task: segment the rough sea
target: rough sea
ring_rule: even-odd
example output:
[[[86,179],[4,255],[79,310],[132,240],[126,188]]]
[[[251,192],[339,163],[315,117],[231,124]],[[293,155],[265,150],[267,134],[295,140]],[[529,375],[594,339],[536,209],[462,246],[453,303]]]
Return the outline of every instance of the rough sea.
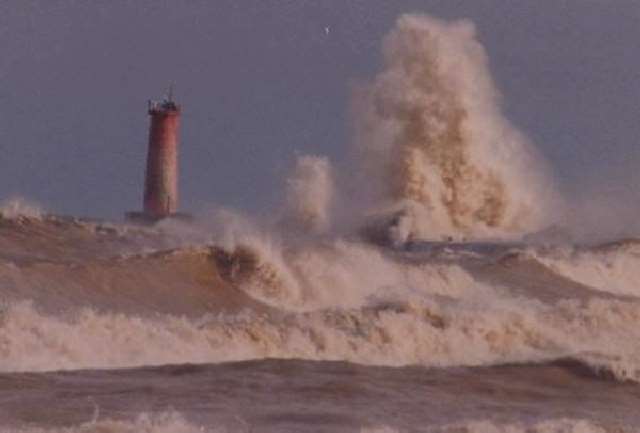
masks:
[[[84,221],[70,218],[17,216],[0,220],[0,430],[22,432],[640,432],[640,241],[629,239],[594,245],[554,245],[496,242],[423,242],[396,248],[377,246],[355,238],[323,238],[286,245],[257,239],[227,248],[193,240],[195,234],[168,222],[152,228]]]

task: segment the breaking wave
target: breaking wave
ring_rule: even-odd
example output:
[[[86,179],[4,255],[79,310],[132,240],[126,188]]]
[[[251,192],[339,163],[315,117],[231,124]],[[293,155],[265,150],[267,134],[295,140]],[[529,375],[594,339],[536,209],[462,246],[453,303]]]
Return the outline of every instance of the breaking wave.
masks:
[[[549,249],[543,252],[532,252],[534,258],[555,272],[572,280],[606,292],[623,295],[640,296],[640,242],[633,240],[617,242],[594,248],[582,248],[570,247]]]
[[[40,313],[27,303],[8,306],[1,314],[0,349],[3,371],[45,371],[63,369],[104,368],[177,363],[204,363],[267,358],[294,358],[314,360],[345,360],[358,363],[381,365],[465,366],[540,361],[572,356],[621,380],[640,380],[640,349],[637,344],[640,315],[638,305],[616,301],[592,300],[584,304],[578,301],[567,301],[553,307],[527,301],[502,299],[484,303],[479,299],[464,301],[426,299],[422,300],[373,303],[358,309],[322,310],[304,313],[265,315],[249,311],[234,315],[207,315],[197,318],[163,315],[144,317],[83,309],[72,317],[64,318]]]
[[[382,208],[389,207],[397,218],[392,237],[399,242],[413,237],[432,238],[444,235],[465,236],[511,236],[545,226],[559,201],[547,169],[528,141],[501,113],[485,50],[476,38],[474,25],[466,20],[447,22],[423,15],[402,15],[384,42],[384,69],[359,96],[360,125],[357,139],[361,155],[364,159],[368,184],[377,184]]]
[[[444,249],[442,254],[404,252],[371,246],[352,239],[315,239],[290,244],[241,223],[217,243],[223,247],[201,246],[146,253],[146,244],[161,245],[161,232],[110,230],[66,220],[46,219],[0,224],[3,256],[15,257],[15,263],[0,262],[0,283],[6,296],[0,312],[0,371],[46,371],[64,369],[105,368],[178,363],[205,363],[268,358],[296,358],[312,360],[343,360],[363,364],[396,366],[413,364],[434,367],[490,365],[518,362],[542,362],[571,356],[621,380],[640,379],[640,301],[597,292],[583,285],[570,286],[556,271],[536,281],[540,270],[522,262],[473,250],[473,243],[459,251]],[[636,254],[632,242],[618,247],[606,246],[589,250],[591,254]],[[109,250],[134,250],[124,255],[104,256]],[[541,290],[554,295],[539,297]]]
[[[257,237],[250,240],[245,239],[230,250],[235,271],[231,278],[244,291],[256,299],[280,309],[303,311],[336,308],[340,309],[361,307],[372,300],[389,301],[425,296],[445,296],[453,299],[465,296],[471,298],[479,297],[493,293],[491,288],[477,282],[460,267],[454,264],[425,263],[421,264],[404,263],[391,259],[380,249],[357,242],[338,239],[295,247],[285,247],[269,238]]]

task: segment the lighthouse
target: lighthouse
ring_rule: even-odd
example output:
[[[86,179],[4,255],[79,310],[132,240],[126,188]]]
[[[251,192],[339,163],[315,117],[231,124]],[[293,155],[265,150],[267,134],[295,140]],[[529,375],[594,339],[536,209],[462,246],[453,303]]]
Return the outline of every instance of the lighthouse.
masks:
[[[167,96],[161,101],[148,100],[148,113],[150,117],[150,124],[148,138],[148,146],[143,199],[143,212],[127,212],[127,218],[133,220],[152,222],[168,217],[177,216],[178,206],[178,136],[181,107],[174,102],[171,87]]]
[[[176,213],[178,204],[178,133],[181,107],[175,103],[170,89],[167,98],[160,102],[148,101],[148,113],[151,119],[149,133],[147,161],[145,179],[143,206],[144,213],[153,218],[163,218]]]

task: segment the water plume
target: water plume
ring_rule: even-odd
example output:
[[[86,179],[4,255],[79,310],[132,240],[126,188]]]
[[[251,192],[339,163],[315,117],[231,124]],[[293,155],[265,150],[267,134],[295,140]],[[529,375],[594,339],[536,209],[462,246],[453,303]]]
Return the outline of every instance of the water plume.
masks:
[[[474,25],[466,20],[447,22],[424,15],[403,15],[397,21],[395,27],[385,39],[383,48],[384,70],[360,93],[358,103],[360,110],[357,139],[368,179],[378,183],[378,200],[383,211],[396,215],[396,236],[401,241],[413,237],[456,236],[512,236],[544,227],[558,198],[544,163],[527,140],[501,113],[498,94],[490,74],[486,52],[476,37]]]
[[[14,197],[0,202],[0,217],[8,219],[16,219],[21,217],[30,218],[41,218],[43,214],[42,210],[40,206],[21,197]]]
[[[295,167],[291,176],[287,181],[287,187],[286,191],[288,214],[287,220],[302,230],[318,233],[325,231],[330,225],[330,211],[333,195],[333,186],[330,161],[326,157],[320,156],[304,155],[297,158]]]

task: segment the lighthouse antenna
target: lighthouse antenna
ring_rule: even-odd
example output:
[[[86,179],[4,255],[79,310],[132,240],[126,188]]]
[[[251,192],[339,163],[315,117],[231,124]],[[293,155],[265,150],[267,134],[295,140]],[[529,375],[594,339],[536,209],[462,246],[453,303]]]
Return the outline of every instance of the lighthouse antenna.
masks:
[[[169,85],[168,90],[167,101],[171,103],[173,102],[173,91],[174,83],[172,80]]]

